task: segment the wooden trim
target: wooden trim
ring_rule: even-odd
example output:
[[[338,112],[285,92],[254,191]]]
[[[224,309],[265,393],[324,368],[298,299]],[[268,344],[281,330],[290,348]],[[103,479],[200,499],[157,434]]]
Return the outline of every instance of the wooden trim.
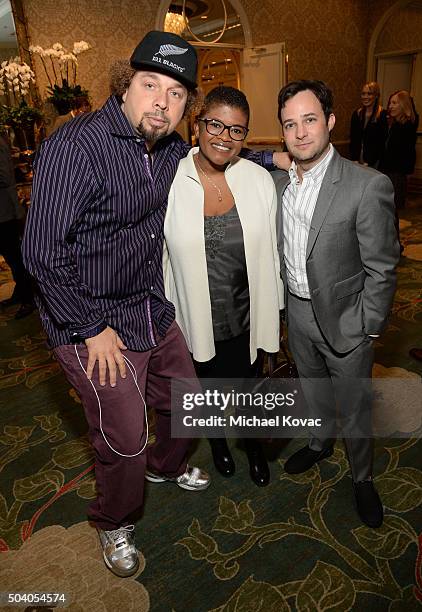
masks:
[[[253,138],[247,140],[247,145],[250,146],[278,146],[282,144],[284,142],[279,138],[270,138],[266,139],[262,138]]]

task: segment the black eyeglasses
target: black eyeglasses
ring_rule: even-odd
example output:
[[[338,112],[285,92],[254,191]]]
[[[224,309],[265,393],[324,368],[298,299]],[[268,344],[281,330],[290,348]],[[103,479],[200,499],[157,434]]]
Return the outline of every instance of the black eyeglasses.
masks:
[[[249,131],[249,129],[243,126],[237,125],[233,125],[229,126],[218,120],[214,119],[209,119],[205,118],[203,119],[198,119],[198,121],[205,123],[206,129],[209,134],[217,136],[220,135],[227,129],[230,136],[232,140],[239,141],[243,141],[246,137]]]

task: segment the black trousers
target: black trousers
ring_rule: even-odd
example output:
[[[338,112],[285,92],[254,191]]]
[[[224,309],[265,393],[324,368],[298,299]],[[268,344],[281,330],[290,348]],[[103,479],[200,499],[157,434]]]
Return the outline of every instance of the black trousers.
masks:
[[[252,378],[257,375],[257,360],[252,365],[250,362],[250,351],[249,344],[250,334],[248,332],[228,340],[215,342],[216,356],[208,362],[198,362],[194,360],[194,365],[198,378],[234,378],[243,379]]]
[[[208,362],[198,362],[194,360],[194,364],[198,379],[213,378],[217,379],[221,378],[244,379],[243,389],[246,391],[248,386],[248,380],[257,377],[259,366],[259,358],[252,365],[250,362],[250,349],[249,345],[250,337],[249,331],[229,340],[215,342],[216,356]],[[250,438],[244,439],[245,448],[247,452],[255,450],[259,444],[258,440]]]
[[[18,220],[12,220],[0,223],[0,252],[11,269],[13,278],[16,284],[13,294],[17,301],[27,304],[32,302],[33,298],[32,283],[31,277],[24,267],[22,258],[19,225]]]

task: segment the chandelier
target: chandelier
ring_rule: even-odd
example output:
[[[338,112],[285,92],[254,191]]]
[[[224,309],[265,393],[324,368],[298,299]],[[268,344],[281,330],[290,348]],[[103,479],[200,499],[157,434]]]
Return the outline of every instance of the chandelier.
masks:
[[[185,19],[183,15],[169,11],[168,11],[165,18],[164,27],[164,31],[169,32],[176,34],[180,36],[185,28]]]

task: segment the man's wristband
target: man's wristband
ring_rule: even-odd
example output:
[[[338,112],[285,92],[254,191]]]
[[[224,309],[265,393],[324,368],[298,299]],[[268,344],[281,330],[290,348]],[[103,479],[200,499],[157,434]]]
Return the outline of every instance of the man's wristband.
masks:
[[[81,331],[71,331],[70,335],[71,343],[75,344],[84,343],[86,339],[96,336],[106,329],[107,325],[108,324],[104,321],[92,327]]]

